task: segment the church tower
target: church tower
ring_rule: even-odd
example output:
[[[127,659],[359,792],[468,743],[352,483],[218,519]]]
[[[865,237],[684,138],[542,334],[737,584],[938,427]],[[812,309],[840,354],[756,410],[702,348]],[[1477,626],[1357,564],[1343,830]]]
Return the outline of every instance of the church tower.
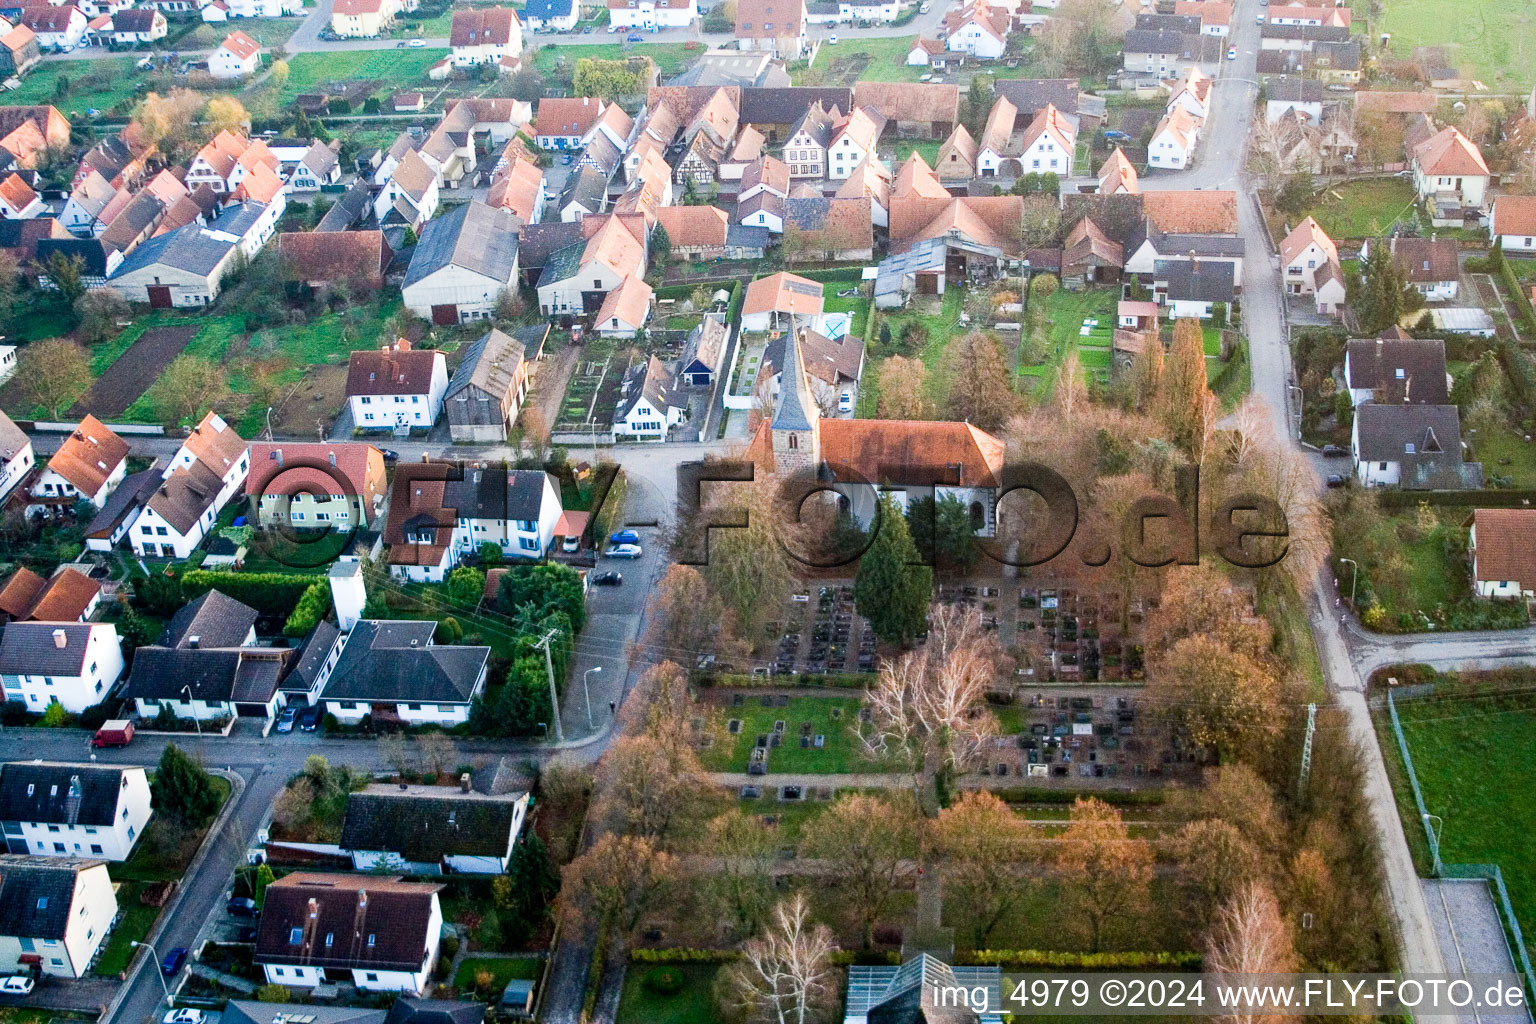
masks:
[[[785,355],[779,390],[770,426],[771,444],[776,471],[788,475],[809,471],[814,473],[820,465],[819,430],[820,411],[807,380],[800,347],[798,330],[791,315],[791,327],[785,342]]]

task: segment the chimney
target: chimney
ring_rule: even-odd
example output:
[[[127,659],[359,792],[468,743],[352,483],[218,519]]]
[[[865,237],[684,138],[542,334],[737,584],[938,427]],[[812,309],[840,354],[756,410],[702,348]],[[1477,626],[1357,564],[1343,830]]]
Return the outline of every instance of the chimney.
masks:
[[[329,460],[330,464],[333,468],[337,467],[337,458],[335,452],[331,451],[329,454]]]
[[[467,794],[471,792],[471,774],[467,772],[461,774],[459,779],[461,792]]]
[[[190,649],[198,649],[200,645],[200,635],[193,635],[188,637],[188,645]]]
[[[1198,274],[1199,270],[1199,263],[1197,255],[1194,249],[1191,249],[1189,254],[1192,267],[1192,272]]]
[[[424,465],[430,462],[430,457],[428,453],[424,451],[422,454],[421,460]]]
[[[277,463],[280,468],[284,465],[284,456],[281,448],[275,449],[275,456]]]
[[[52,631],[53,642],[56,649],[65,649],[67,646],[67,634],[65,630],[61,628],[57,628]]]

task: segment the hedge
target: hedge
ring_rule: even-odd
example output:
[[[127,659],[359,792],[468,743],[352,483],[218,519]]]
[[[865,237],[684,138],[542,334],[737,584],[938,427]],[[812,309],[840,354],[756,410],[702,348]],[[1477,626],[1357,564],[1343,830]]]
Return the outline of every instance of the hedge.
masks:
[[[638,964],[726,964],[740,959],[740,950],[728,949],[675,948],[637,948],[630,951],[630,962]],[[875,963],[897,965],[902,961],[898,951],[875,952],[871,953],[852,950],[835,950],[828,959],[835,966],[847,966],[854,963],[868,964]]]
[[[272,573],[239,573],[197,569],[188,571],[181,577],[186,600],[191,600],[211,590],[216,590],[255,609],[262,614],[287,616],[295,610],[310,587],[316,583],[315,575]]]
[[[760,687],[783,688],[792,686],[806,688],[824,687],[835,688],[863,688],[875,681],[876,676],[869,674],[850,673],[818,674],[796,674],[763,676],[728,673],[719,673],[699,679],[700,685],[727,688],[755,688]]]
[[[1508,258],[1501,260],[1500,275],[1506,288],[1511,294],[1527,331],[1536,325],[1536,313],[1527,292],[1521,283]]]
[[[327,583],[313,583],[304,593],[286,621],[283,632],[286,637],[299,638],[306,636],[328,614],[332,606],[331,592]]]
[[[1079,798],[1094,798],[1111,805],[1142,806],[1158,806],[1166,803],[1166,791],[1159,789],[1125,790],[1103,790],[1081,791],[1027,787],[991,788],[991,792],[1006,803],[1017,804],[1031,803],[1042,804],[1072,804]]]
[[[1203,955],[1195,952],[1162,952],[1142,951],[1086,953],[1039,950],[976,950],[956,954],[955,963],[962,965],[994,965],[1011,968],[1037,968],[1103,970],[1143,970],[1158,967],[1169,967],[1186,970],[1197,970],[1203,965]]]
[[[1383,508],[1416,508],[1420,502],[1433,506],[1517,508],[1527,506],[1536,501],[1536,490],[1524,489],[1486,489],[1451,491],[1423,491],[1379,490],[1376,496]]]

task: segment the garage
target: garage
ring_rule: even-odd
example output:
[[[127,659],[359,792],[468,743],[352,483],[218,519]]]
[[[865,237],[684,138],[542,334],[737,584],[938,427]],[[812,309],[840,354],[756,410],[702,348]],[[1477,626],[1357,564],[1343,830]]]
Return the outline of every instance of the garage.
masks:
[[[454,304],[436,304],[431,307],[431,321],[436,326],[453,326],[459,324],[458,306]]]
[[[173,305],[171,290],[169,286],[151,285],[147,289],[150,307],[154,309],[170,309]]]

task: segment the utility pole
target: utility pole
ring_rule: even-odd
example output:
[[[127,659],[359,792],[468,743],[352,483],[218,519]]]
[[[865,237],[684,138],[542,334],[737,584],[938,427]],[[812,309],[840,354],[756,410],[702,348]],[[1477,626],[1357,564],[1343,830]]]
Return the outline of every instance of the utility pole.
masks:
[[[1300,768],[1298,780],[1298,799],[1304,797],[1307,789],[1310,774],[1313,740],[1315,729],[1316,704],[1311,702],[1308,706],[1308,715],[1300,762]]]
[[[556,683],[553,671],[550,645],[553,639],[557,635],[556,630],[551,629],[534,645],[536,649],[542,649],[545,655],[552,709],[553,723],[557,742],[564,742],[563,728],[561,722]]]

